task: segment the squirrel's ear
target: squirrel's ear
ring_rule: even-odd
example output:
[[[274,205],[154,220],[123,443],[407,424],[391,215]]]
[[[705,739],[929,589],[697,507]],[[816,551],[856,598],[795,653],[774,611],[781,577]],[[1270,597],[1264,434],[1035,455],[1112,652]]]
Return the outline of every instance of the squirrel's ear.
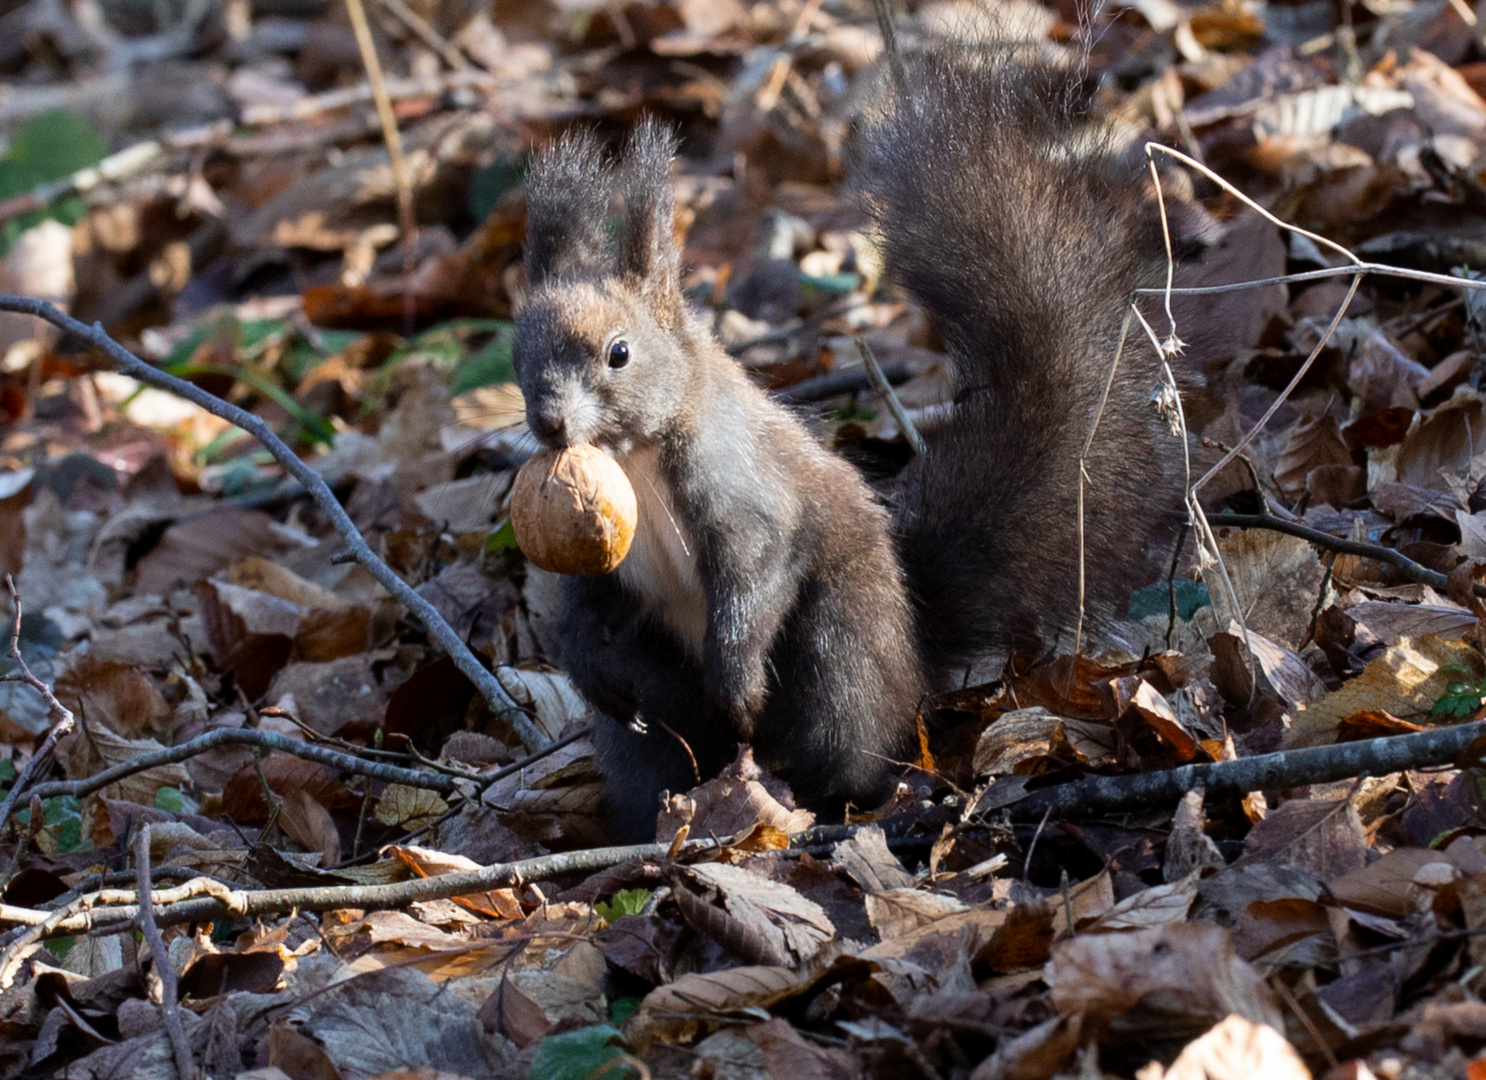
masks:
[[[674,133],[655,118],[646,118],[633,131],[626,151],[623,175],[625,206],[624,230],[617,265],[619,273],[634,280],[644,295],[650,300],[663,325],[674,325],[682,316],[683,308],[679,283],[679,257],[674,236],[674,197],[669,173],[676,146]]]
[[[527,223],[525,266],[528,282],[534,286],[555,273],[593,266],[606,260],[608,251],[605,221],[614,186],[612,174],[603,159],[601,148],[592,135],[568,133],[535,159],[526,177]]]

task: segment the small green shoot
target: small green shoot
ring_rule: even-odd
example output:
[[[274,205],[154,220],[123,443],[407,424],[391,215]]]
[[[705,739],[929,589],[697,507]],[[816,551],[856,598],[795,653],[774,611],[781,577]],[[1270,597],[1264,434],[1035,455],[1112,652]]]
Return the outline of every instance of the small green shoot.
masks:
[[[1455,666],[1448,666],[1440,670],[1449,680],[1445,693],[1436,700],[1431,711],[1431,718],[1439,720],[1461,720],[1469,717],[1486,703],[1486,678],[1477,678],[1467,669]]]
[[[649,889],[630,889],[617,891],[611,901],[597,904],[593,910],[608,922],[612,923],[618,918],[624,915],[640,915],[653,894]]]

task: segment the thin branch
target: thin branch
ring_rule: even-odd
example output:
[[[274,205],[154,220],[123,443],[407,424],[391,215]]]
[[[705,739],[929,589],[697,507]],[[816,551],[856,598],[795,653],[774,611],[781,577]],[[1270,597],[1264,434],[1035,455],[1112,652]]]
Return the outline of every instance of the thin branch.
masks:
[[[136,867],[138,895],[143,901],[139,907],[139,922],[143,937],[153,959],[155,971],[160,980],[161,989],[159,1006],[163,1023],[170,1041],[179,1080],[195,1080],[196,1070],[180,1013],[177,978],[161,933],[155,920],[151,895],[150,860],[150,827],[146,822],[140,829],[136,844]]]
[[[66,781],[56,781],[35,786],[34,794],[42,799],[63,796],[84,797],[128,777],[155,767],[181,762],[224,745],[249,745],[279,751],[358,775],[446,794],[456,792],[465,781],[443,774],[372,761],[277,733],[245,728],[219,728],[172,747],[146,753],[89,777]]]
[[[159,926],[212,921],[230,917],[254,918],[294,911],[324,911],[341,909],[382,910],[401,907],[411,903],[469,895],[500,888],[514,887],[568,873],[590,873],[636,860],[659,860],[668,857],[670,844],[649,844],[593,849],[547,855],[510,863],[384,885],[351,885],[310,888],[238,891],[161,906],[154,914]],[[111,907],[92,907],[49,919],[46,928],[31,926],[25,935],[39,941],[45,937],[99,930],[125,930],[139,917],[138,903]],[[686,844],[682,854],[687,857],[722,848],[723,842],[706,838]],[[7,965],[0,960],[0,975]]]
[[[77,171],[62,179],[38,185],[29,191],[14,196],[0,203],[0,224],[46,205],[69,194],[85,193],[102,182],[120,180],[143,171],[154,163],[163,153],[165,148],[161,141],[152,140],[127,147],[92,166]]]
[[[1262,528],[1302,538],[1325,548],[1341,553],[1373,559],[1391,565],[1409,580],[1443,589],[1447,584],[1447,576],[1423,566],[1395,549],[1380,545],[1341,538],[1317,529],[1268,514],[1246,515],[1225,513],[1210,520],[1215,528],[1230,526],[1244,528]],[[1476,596],[1486,597],[1486,585],[1472,584]]]
[[[243,126],[254,127],[285,123],[318,117],[325,113],[347,108],[373,100],[374,95],[368,83],[362,82],[302,98],[286,105],[270,104],[249,105],[241,112],[240,121]],[[422,98],[438,98],[460,90],[492,90],[512,80],[502,80],[486,72],[471,69],[444,73],[436,76],[393,79],[385,83],[388,96],[393,102]]]
[[[927,448],[922,437],[892,386],[877,358],[875,352],[865,338],[859,336],[855,342],[873,387],[884,400],[915,455],[921,458],[927,454]]]
[[[1404,268],[1388,264],[1365,262],[1357,262],[1346,265],[1221,285],[1203,286],[1173,287],[1169,291],[1172,296],[1212,295],[1278,284],[1288,284],[1344,276],[1375,274],[1435,284],[1453,288],[1486,289],[1486,279],[1472,279]],[[1137,296],[1165,296],[1168,290],[1162,287],[1148,287],[1135,290]]]
[[[844,371],[835,371],[806,379],[773,392],[776,399],[787,404],[809,404],[842,394],[858,392],[869,388],[874,380],[867,370],[849,369]],[[891,385],[907,381],[913,374],[907,362],[897,361],[882,368],[883,377]]]
[[[529,749],[539,749],[551,741],[516,703],[429,601],[420,595],[372,551],[321,475],[293,452],[264,420],[189,383],[147,364],[113,339],[100,325],[87,326],[44,300],[0,294],[0,310],[32,315],[73,334],[104,353],[120,371],[150,386],[168,391],[239,427],[260,442],[292,477],[304,486],[354,556],[424,627],[427,633],[445,650],[461,672],[469,678],[496,714],[512,726]]]
[[[381,7],[440,57],[451,70],[465,70],[472,66],[462,52],[441,35],[434,27],[402,0],[379,0]]]
[[[384,78],[382,69],[362,0],[346,0],[346,6],[363,64],[368,77],[388,153],[395,190],[397,211],[402,244],[404,320],[406,334],[413,333],[415,303],[413,280],[415,259],[416,229],[412,191],[396,117]]]
[[[8,820],[18,800],[42,762],[47,759],[59,738],[71,732],[75,724],[75,718],[71,711],[61,704],[50,687],[34,675],[18,647],[22,620],[22,601],[11,575],[7,573],[5,580],[14,608],[14,620],[10,637],[8,654],[16,663],[19,672],[0,677],[0,681],[20,681],[32,687],[42,696],[56,720],[46,737],[31,756],[16,778],[0,807],[0,826]]]
[[[1060,817],[1085,817],[1101,813],[1130,811],[1146,807],[1173,805],[1193,789],[1202,788],[1209,794],[1245,794],[1367,776],[1379,777],[1409,770],[1454,765],[1476,740],[1486,736],[1486,720],[1415,733],[1256,755],[1235,761],[1189,765],[1171,769],[1120,776],[1092,776],[1073,782],[1037,790],[1007,808],[1013,820],[1033,821],[1050,812]]]

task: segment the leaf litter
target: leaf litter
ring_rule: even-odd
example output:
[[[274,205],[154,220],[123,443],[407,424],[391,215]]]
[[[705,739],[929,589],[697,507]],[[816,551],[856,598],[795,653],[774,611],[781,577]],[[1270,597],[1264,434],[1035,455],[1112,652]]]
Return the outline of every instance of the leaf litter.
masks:
[[[577,124],[615,136],[646,111],[678,125],[685,149],[676,182],[689,296],[711,309],[728,350],[870,475],[890,474],[907,455],[899,423],[860,372],[859,340],[870,342],[913,420],[930,424],[948,383],[941,343],[918,310],[880,288],[881,259],[841,180],[852,114],[883,47],[866,2],[376,3],[369,12],[402,139],[418,231],[406,244],[396,224],[396,186],[347,14],[338,3],[87,5],[8,0],[0,15],[0,292],[51,298],[152,361],[270,422],[330,482],[357,527],[481,657],[556,747],[538,759],[363,568],[347,562],[324,514],[258,445],[207,411],[114,372],[45,325],[0,313],[0,562],[24,602],[18,650],[80,722],[41,756],[51,717],[31,686],[0,681],[1,786],[35,763],[1,836],[0,1075],[168,1076],[176,1067],[158,1003],[166,969],[177,982],[189,1051],[202,1075],[277,1077],[484,1076],[1367,1077],[1485,1076],[1486,848],[1479,748],[1446,766],[1312,782],[1099,815],[1018,816],[1017,801],[1051,784],[1426,732],[1486,717],[1482,629],[1486,300],[1440,281],[1368,277],[1322,344],[1347,288],[1334,276],[1176,300],[1184,413],[1198,443],[1231,448],[1278,402],[1271,421],[1201,493],[1230,585],[1188,569],[1133,596],[1119,633],[1044,664],[1001,666],[925,707],[925,755],[888,808],[848,830],[821,828],[746,752],[721,776],[674,795],[657,820],[658,848],[582,861],[608,842],[583,701],[546,661],[556,599],[551,578],[523,564],[504,518],[512,474],[530,448],[509,357],[528,149]],[[909,42],[1006,26],[1043,43],[1087,39],[1104,110],[1144,138],[1184,147],[1274,214],[1379,262],[1446,276],[1479,274],[1486,157],[1486,9],[1456,0],[1361,5],[1343,25],[1324,8],[1138,3],[1079,26],[1072,5],[928,3],[901,21]],[[1212,246],[1177,284],[1212,284],[1334,269],[1336,256],[1193,177]],[[131,850],[145,822],[159,914],[208,902],[211,917],[164,921],[169,956],[155,957],[113,912],[135,902]],[[1251,525],[1257,512],[1355,545],[1349,550]],[[454,874],[466,885],[388,903],[371,898]],[[303,898],[250,916],[244,896]]]

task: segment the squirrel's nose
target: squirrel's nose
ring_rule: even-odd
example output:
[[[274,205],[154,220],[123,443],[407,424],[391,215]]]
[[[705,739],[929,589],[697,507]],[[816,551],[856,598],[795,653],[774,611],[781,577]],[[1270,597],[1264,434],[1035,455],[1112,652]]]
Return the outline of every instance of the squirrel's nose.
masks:
[[[558,414],[537,413],[529,416],[528,423],[534,435],[544,443],[553,444],[562,444],[566,433],[566,423],[564,418]]]

